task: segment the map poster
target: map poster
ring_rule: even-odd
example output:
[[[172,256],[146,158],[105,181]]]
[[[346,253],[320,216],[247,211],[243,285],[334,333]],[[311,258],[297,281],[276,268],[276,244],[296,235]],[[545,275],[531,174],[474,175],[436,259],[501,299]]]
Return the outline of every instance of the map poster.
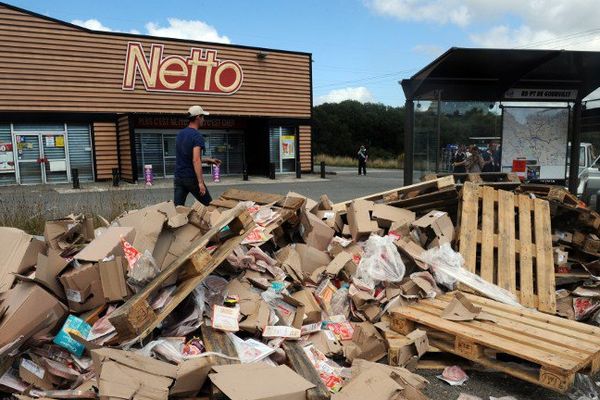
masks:
[[[295,136],[291,135],[281,135],[281,159],[295,159]]]
[[[505,107],[503,111],[503,123],[501,152],[502,156],[502,171],[511,171],[514,160],[526,160],[528,175],[529,179],[564,179],[566,171],[566,160],[569,114],[568,108],[549,108]]]

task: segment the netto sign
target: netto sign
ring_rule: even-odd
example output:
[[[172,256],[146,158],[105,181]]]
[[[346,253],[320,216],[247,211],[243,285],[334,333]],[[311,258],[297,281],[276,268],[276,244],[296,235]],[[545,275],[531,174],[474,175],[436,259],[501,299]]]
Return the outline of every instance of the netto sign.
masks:
[[[175,55],[163,57],[164,44],[151,44],[150,57],[146,58],[142,44],[138,42],[129,42],[128,45],[122,85],[123,90],[131,91],[135,89],[136,77],[138,73],[147,91],[176,92],[206,94],[229,95],[234,93],[241,87],[243,79],[243,71],[239,64],[230,60],[221,60],[217,58],[217,50],[197,48],[191,48],[189,57]]]

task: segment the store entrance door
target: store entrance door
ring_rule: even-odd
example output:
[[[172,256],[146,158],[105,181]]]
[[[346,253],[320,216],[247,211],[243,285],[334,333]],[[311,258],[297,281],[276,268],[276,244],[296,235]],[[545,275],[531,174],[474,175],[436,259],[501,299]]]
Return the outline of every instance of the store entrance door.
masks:
[[[37,133],[25,133],[19,132],[15,137],[17,147],[19,184],[26,184],[55,183],[62,183],[69,182],[70,178],[66,144],[66,139],[64,133],[52,132],[51,134]]]

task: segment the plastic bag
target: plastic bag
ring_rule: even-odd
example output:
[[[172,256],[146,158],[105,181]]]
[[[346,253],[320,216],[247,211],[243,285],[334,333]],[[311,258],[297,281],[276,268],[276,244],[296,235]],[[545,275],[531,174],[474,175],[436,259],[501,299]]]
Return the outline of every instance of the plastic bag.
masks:
[[[360,281],[364,282],[373,289],[378,282],[399,282],[403,280],[406,268],[397,249],[390,237],[381,237],[373,234],[365,243],[365,253],[360,262],[357,271],[357,277]]]
[[[205,301],[208,305],[211,311],[214,305],[223,305],[224,300],[227,296],[227,289],[228,281],[221,277],[214,275],[210,275],[203,281],[203,285],[205,288]]]
[[[451,290],[453,290],[457,281],[462,283],[494,300],[507,304],[515,306],[522,307],[518,302],[513,294],[506,290],[498,286],[484,280],[479,276],[468,271],[463,266],[465,261],[460,254],[452,249],[449,243],[444,243],[439,247],[430,249],[423,253],[421,257],[431,268],[434,277],[437,282]]]
[[[136,350],[136,353],[149,357],[155,355],[168,361],[178,363],[184,360],[181,350],[184,342],[183,338],[165,338],[163,339],[158,339],[150,342],[139,350]]]
[[[145,286],[155,278],[160,272],[160,270],[155,261],[151,253],[146,249],[135,262],[132,267],[128,269],[128,283],[136,289],[136,291]]]
[[[590,377],[586,375],[578,373],[576,374],[573,386],[567,394],[568,398],[572,400],[598,400],[599,396],[597,391]]]

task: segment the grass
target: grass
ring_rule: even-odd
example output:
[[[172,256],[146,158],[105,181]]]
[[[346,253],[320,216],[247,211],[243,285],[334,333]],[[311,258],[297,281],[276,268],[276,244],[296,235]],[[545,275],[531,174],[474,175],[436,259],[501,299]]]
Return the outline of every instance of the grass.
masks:
[[[140,208],[152,203],[154,199],[144,198],[143,192],[128,190],[110,190],[100,193],[87,193],[83,196],[75,197],[67,195],[61,195],[52,190],[42,191],[28,190],[28,188],[17,188],[13,191],[3,192],[0,198],[0,226],[18,228],[34,235],[42,235],[46,220],[61,218],[70,214],[78,214],[82,213],[93,217],[95,227],[101,226],[99,215],[111,221],[126,211]]]
[[[358,167],[358,162],[356,158],[344,156],[334,156],[323,154],[318,154],[315,158],[316,165],[319,165],[323,160],[327,166],[348,167]],[[402,154],[395,159],[369,158],[367,164],[367,168],[384,169],[399,169],[403,167],[403,163],[404,155]]]

